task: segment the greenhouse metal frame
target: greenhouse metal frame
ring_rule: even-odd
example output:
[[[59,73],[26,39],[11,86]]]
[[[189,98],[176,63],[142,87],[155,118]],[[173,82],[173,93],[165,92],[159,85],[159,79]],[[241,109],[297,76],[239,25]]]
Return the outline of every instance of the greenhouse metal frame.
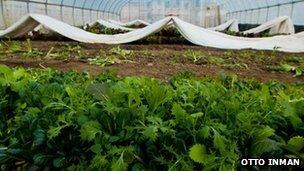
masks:
[[[6,28],[11,25],[27,13],[32,13],[45,14],[73,25],[78,26],[101,19],[112,19],[124,21],[128,21],[138,19],[142,19],[151,22],[153,22],[163,18],[169,14],[179,14],[179,17],[184,20],[194,24],[204,26],[203,20],[207,12],[201,9],[207,9],[211,6],[217,5],[221,10],[221,16],[219,21],[208,26],[215,26],[229,19],[237,19],[242,24],[260,24],[277,17],[284,15],[289,16],[294,21],[295,25],[304,25],[304,19],[301,15],[301,9],[304,8],[304,0],[268,0],[262,1],[240,0],[233,1],[229,0],[176,0],[172,1],[168,0],[163,1],[157,0],[0,0],[1,12],[0,12],[2,20],[0,23],[1,29]],[[211,13],[211,18],[215,18],[214,13]]]

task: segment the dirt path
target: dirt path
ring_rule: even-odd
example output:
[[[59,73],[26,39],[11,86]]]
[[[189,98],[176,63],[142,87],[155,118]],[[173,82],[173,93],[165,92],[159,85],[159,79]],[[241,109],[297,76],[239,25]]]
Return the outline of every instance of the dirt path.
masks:
[[[168,78],[180,72],[187,71],[192,72],[198,76],[215,76],[222,72],[224,72],[238,75],[239,77],[251,79],[256,79],[260,81],[265,82],[272,80],[277,80],[288,83],[304,82],[304,76],[294,77],[292,73],[287,73],[268,71],[258,62],[249,57],[246,61],[247,68],[228,68],[217,64],[203,63],[195,63],[190,60],[185,60],[180,54],[189,50],[201,51],[201,52],[213,55],[222,56],[227,55],[227,51],[188,45],[122,45],[121,48],[129,49],[134,51],[135,55],[132,63],[120,63],[109,66],[103,67],[95,65],[91,65],[84,59],[71,58],[64,60],[60,60],[40,58],[23,58],[17,55],[9,56],[0,60],[0,63],[13,67],[20,66],[31,68],[44,68],[48,67],[63,71],[75,70],[80,72],[83,71],[87,71],[93,74],[99,74],[108,69],[115,69],[120,77],[129,76],[146,76],[164,79]],[[95,44],[86,44],[71,42],[45,42],[33,41],[33,47],[45,52],[49,51],[50,47],[59,48],[68,43],[71,45],[80,45],[87,55],[96,55],[101,50],[107,51],[115,46]],[[286,56],[290,56],[290,54],[280,53],[276,53],[276,59],[271,59],[274,61],[267,61],[274,63],[282,59]],[[229,51],[229,52],[237,55],[240,51]],[[231,59],[227,57],[227,60],[235,60],[232,56]],[[267,57],[267,53],[271,54],[271,52],[265,52]],[[241,57],[240,60],[244,60]]]

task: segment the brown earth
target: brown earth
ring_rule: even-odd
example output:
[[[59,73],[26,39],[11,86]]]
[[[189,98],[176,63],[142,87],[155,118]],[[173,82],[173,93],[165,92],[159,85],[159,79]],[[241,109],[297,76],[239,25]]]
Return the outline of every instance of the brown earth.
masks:
[[[121,45],[120,47],[125,49],[134,50],[135,56],[132,63],[118,63],[110,66],[102,67],[90,64],[84,59],[71,58],[64,60],[60,60],[41,58],[23,58],[17,55],[11,55],[1,59],[0,63],[13,67],[20,66],[28,68],[45,68],[50,67],[62,71],[74,70],[79,72],[84,71],[88,71],[94,75],[99,74],[108,69],[116,69],[119,77],[132,76],[148,76],[162,79],[166,79],[180,72],[187,71],[192,72],[198,76],[215,76],[222,72],[235,74],[242,78],[255,79],[264,82],[272,80],[277,80],[288,83],[304,83],[304,76],[294,77],[292,73],[288,73],[269,71],[254,60],[250,59],[246,60],[248,67],[239,69],[237,68],[229,68],[218,65],[200,63],[195,63],[182,59],[175,54],[189,50],[195,50],[214,55],[222,55],[228,51],[190,45],[133,45]],[[76,45],[80,45],[87,55],[91,55],[98,54],[101,49],[106,51],[115,46],[96,44],[87,44],[72,42],[60,42],[50,41],[46,42],[38,41],[33,41],[33,48],[36,48],[44,52],[48,52],[51,47],[58,48],[62,47],[65,44]],[[281,53],[276,53],[277,60],[270,61],[274,63],[291,54]],[[231,51],[237,55],[240,51]],[[267,53],[271,54],[272,52],[265,52],[267,57]]]

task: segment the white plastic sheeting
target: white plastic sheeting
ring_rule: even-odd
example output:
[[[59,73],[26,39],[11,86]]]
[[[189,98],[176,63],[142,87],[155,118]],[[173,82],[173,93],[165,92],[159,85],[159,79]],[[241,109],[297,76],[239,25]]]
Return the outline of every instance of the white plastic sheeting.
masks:
[[[294,35],[299,38],[304,39],[304,31],[296,34]]]
[[[112,35],[97,34],[91,33],[76,27],[72,26],[61,21],[55,19],[48,16],[37,14],[31,14],[24,17],[16,23],[7,29],[0,32],[0,37],[9,37],[16,38],[21,37],[25,35],[36,27],[41,24],[50,30],[54,31],[61,35],[76,41],[88,43],[93,43],[116,44],[120,44],[127,43],[139,40],[162,29],[165,26],[171,21],[171,18],[166,18],[144,28],[128,32],[128,33]]]
[[[243,32],[245,34],[255,34],[260,33],[269,29],[270,29],[269,34],[294,34],[295,32],[294,24],[290,18],[291,17],[285,16],[281,16],[265,23],[257,27]]]
[[[183,21],[177,18],[173,18],[174,23],[177,28],[186,39],[193,43],[198,45],[211,47],[223,49],[246,49],[269,50],[273,50],[275,49],[279,51],[290,52],[304,52],[304,33],[302,32],[298,34],[288,35],[283,35],[264,38],[250,38],[238,37],[229,35],[222,33],[209,30],[191,24]]]
[[[111,22],[118,25],[124,26],[126,27],[135,25],[136,26],[143,25],[147,26],[151,24],[147,22],[139,19],[136,19],[138,20],[134,20],[129,22],[123,23],[118,21],[112,20],[108,20]]]
[[[129,31],[135,30],[136,29],[125,27],[126,26],[122,26],[118,24],[110,22],[100,19],[101,20],[98,20],[95,22],[89,24],[89,26],[92,26],[96,24],[99,24],[105,27],[118,30]]]
[[[239,32],[238,21],[239,20],[233,19],[230,20],[218,26],[210,28],[208,28],[209,30],[220,31],[224,31],[226,30],[235,32]]]
[[[276,50],[288,52],[304,52],[304,37],[303,33],[291,35],[284,35],[265,38],[245,38],[228,35],[199,27],[183,21],[176,17],[167,17],[141,29],[134,30],[127,33],[112,35],[95,34],[83,30],[47,16],[35,14],[32,14],[23,18],[7,29],[0,32],[0,37],[18,37],[23,36],[32,30],[40,24],[61,35],[80,42],[93,43],[118,44],[127,43],[142,39],[143,38],[166,27],[169,22],[173,21],[174,25],[186,39],[195,44],[203,46],[225,49],[241,49]]]

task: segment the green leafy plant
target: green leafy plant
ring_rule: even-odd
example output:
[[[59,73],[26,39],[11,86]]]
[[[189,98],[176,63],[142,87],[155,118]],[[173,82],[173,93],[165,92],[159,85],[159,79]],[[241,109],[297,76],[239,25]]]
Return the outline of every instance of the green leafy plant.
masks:
[[[281,69],[282,70],[286,72],[291,72],[295,73],[295,76],[302,76],[304,71],[303,69],[299,67],[295,67],[288,64],[282,64],[280,65]]]
[[[112,35],[121,33],[125,33],[128,32],[120,29],[114,29],[103,26],[98,23],[93,25],[88,25],[88,23],[85,27],[85,30],[96,34],[103,34]]]
[[[193,60],[194,64],[195,63],[204,58],[205,58],[201,53],[197,51],[187,50],[184,55],[184,57],[188,58],[192,60]]]
[[[30,39],[27,39],[26,44],[27,50],[28,51],[24,53],[25,58],[26,57],[31,57],[29,58],[35,57],[39,57],[43,55],[43,52],[42,52],[37,49],[32,47],[32,43]]]
[[[134,51],[130,50],[128,50],[120,48],[120,46],[116,46],[118,47],[113,47],[110,51],[111,54],[116,55],[117,55],[121,58],[127,60],[127,59],[131,59],[134,55]]]
[[[97,65],[101,67],[106,67],[104,66],[112,65],[116,63],[117,59],[115,60],[116,59],[112,59],[109,57],[104,58],[97,56],[99,57],[93,58],[89,58],[88,60],[90,64]]]
[[[304,89],[302,85],[283,84],[278,82],[261,83],[239,79],[235,76],[230,76],[223,74],[216,78],[196,78],[193,74],[187,73],[176,75],[169,82],[165,82],[151,78],[129,77],[119,79],[110,72],[104,75],[94,76],[84,73],[68,72],[64,73],[48,69],[42,70],[35,69],[11,68],[0,65],[0,161],[2,170],[20,170],[25,169],[48,170],[241,170],[240,159],[245,158],[299,158],[303,160],[304,147],[303,132]],[[268,168],[275,170],[279,168]]]
[[[113,48],[108,52],[102,51],[101,49],[99,55],[93,58],[88,58],[89,63],[95,65],[99,65],[97,66],[103,67],[115,64],[124,63],[128,63],[133,62],[132,59],[134,56],[134,52],[131,50],[127,50],[123,49],[118,46]]]

